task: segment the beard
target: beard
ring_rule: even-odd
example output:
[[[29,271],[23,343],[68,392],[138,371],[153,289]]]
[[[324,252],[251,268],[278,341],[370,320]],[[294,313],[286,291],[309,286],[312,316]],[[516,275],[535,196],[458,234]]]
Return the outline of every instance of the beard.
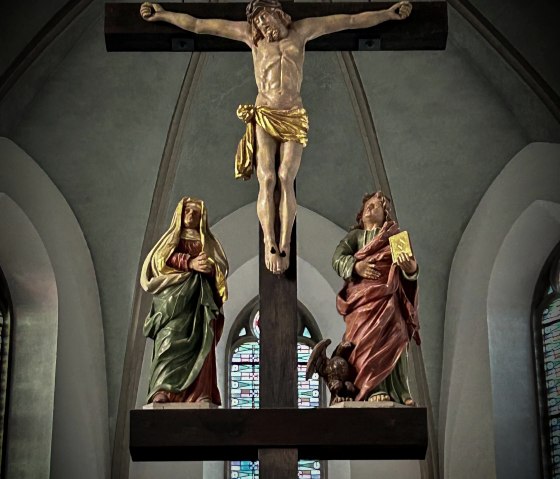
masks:
[[[264,34],[265,38],[270,42],[271,41],[278,41],[280,34],[280,33],[279,29],[275,28],[268,28]]]

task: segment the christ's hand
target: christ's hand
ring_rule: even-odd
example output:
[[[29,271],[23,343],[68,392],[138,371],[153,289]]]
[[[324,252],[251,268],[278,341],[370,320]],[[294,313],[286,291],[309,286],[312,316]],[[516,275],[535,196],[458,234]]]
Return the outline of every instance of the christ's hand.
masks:
[[[387,11],[390,20],[403,20],[407,18],[410,14],[412,10],[412,4],[407,1],[402,1],[397,3],[390,7]]]
[[[159,20],[158,14],[165,11],[162,6],[156,3],[144,2],[140,8],[140,14],[144,20],[151,22]]]

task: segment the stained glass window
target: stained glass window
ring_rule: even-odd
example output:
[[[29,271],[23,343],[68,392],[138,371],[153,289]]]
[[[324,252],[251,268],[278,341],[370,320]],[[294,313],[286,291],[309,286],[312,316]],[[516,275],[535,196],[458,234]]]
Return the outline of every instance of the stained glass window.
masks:
[[[240,344],[234,344],[231,355],[230,368],[229,400],[231,408],[259,408],[259,344],[258,339],[260,335],[258,309],[255,308],[246,320],[252,335],[243,337],[247,341]],[[307,361],[312,350],[312,345],[321,339],[313,336],[310,330],[317,330],[316,326],[309,328],[304,319],[300,318],[297,358],[298,364],[298,407],[303,408],[319,407],[321,398],[320,385],[317,375],[309,380],[305,379]],[[230,479],[259,479],[259,472],[258,461],[231,461],[229,465]],[[298,479],[320,479],[322,466],[321,461],[306,460],[298,462]],[[239,327],[245,327],[243,321]]]
[[[536,288],[534,306],[534,337],[539,346],[536,350],[537,378],[541,394],[539,408],[541,417],[543,473],[545,478],[560,479],[560,283],[560,244],[546,263]]]

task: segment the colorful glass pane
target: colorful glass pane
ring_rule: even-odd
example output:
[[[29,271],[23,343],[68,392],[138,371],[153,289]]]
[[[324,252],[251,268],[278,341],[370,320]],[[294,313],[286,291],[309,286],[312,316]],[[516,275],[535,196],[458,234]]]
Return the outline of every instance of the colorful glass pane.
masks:
[[[259,477],[258,465],[258,461],[254,462],[250,461],[230,461],[230,477],[233,479],[255,479]]]
[[[305,380],[307,362],[312,350],[309,346],[299,343],[298,346],[298,408],[316,408],[320,405],[319,382],[318,374],[314,374],[310,380]]]
[[[245,343],[235,349],[231,359],[230,402],[232,408],[259,408],[259,343],[254,341]],[[298,347],[298,407],[303,408],[318,407],[320,402],[319,381],[316,375],[309,381],[305,380],[306,364],[312,349],[308,346],[300,343]],[[259,479],[258,461],[230,461],[230,478],[235,479]],[[319,461],[307,460],[298,461],[298,479],[321,479],[321,465]],[[258,332],[258,311],[252,324],[254,333]]]
[[[560,321],[560,299],[556,299],[544,310],[543,315],[543,321],[542,319],[543,324],[548,324]]]
[[[550,433],[549,441],[550,447],[552,474],[553,479],[560,479],[560,361],[560,299],[556,299],[549,304],[543,312],[542,317],[543,361],[545,380],[547,405],[548,409]],[[547,294],[551,293],[553,289],[549,288]]]
[[[560,418],[554,418],[549,421],[550,431],[551,453],[552,473],[554,478],[560,477]]]
[[[260,338],[260,311],[257,311],[254,317],[251,325],[252,331],[256,338]]]
[[[321,475],[321,466],[319,461],[306,460],[302,460],[298,462],[298,479],[320,479]]]
[[[230,378],[230,399],[232,408],[238,408],[247,409],[259,407],[259,346],[257,342],[247,342],[236,348],[232,356]]]

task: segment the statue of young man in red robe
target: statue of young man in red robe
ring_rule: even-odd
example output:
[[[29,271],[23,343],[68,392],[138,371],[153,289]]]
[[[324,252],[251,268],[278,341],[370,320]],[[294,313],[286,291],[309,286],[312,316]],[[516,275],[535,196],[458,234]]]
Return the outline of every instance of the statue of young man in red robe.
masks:
[[[407,351],[409,342],[413,339],[420,344],[417,310],[417,289],[418,265],[413,255],[402,253],[393,261],[388,238],[400,232],[398,226],[391,216],[389,200],[380,192],[364,196],[362,207],[356,218],[357,226],[349,232],[337,247],[333,257],[333,268],[346,282],[337,299],[337,309],[344,318],[346,326],[343,341],[350,341],[355,346],[347,360],[356,373],[353,383],[358,390],[355,401],[392,401],[408,405],[415,405],[409,390]]]

